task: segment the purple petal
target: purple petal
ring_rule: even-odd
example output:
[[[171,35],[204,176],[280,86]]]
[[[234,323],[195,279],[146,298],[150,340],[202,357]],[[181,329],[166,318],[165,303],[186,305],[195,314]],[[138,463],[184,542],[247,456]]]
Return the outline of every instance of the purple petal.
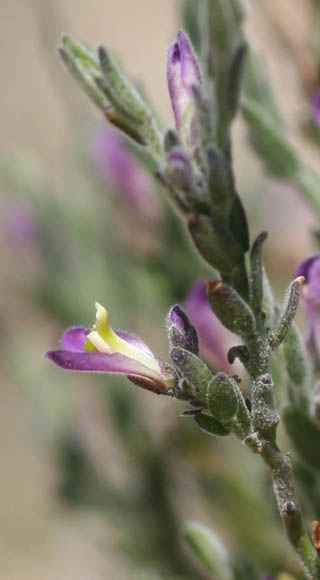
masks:
[[[309,349],[316,352],[320,357],[320,253],[302,262],[297,270],[297,274],[305,277],[306,283],[302,289],[301,298],[305,310],[307,322],[307,331],[306,342]]]
[[[239,339],[224,327],[212,311],[207,299],[205,286],[202,282],[193,286],[184,304],[184,309],[191,322],[195,327],[198,333],[200,352],[207,361],[218,370],[228,371],[230,368],[227,358],[227,351],[234,345],[239,343]]]
[[[192,100],[192,86],[201,84],[201,79],[200,72],[197,60],[190,41],[185,33],[180,30],[177,40],[169,46],[167,56],[167,77],[169,92],[177,129],[181,130],[184,116]]]
[[[186,152],[183,148],[174,148],[170,153],[167,158],[168,164],[179,171],[184,173],[188,177],[191,182],[192,180],[192,168],[191,164],[190,159]]]
[[[306,277],[306,291],[301,294],[306,297],[307,302],[311,305],[314,310],[320,311],[320,256],[318,255],[312,261],[309,266]]]
[[[92,146],[93,159],[100,174],[116,191],[121,196],[139,212],[146,217],[153,218],[157,217],[159,213],[159,209],[153,185],[148,175],[130,151],[125,141],[117,131],[112,129],[101,131],[95,136]]]
[[[309,282],[308,277],[309,279],[309,271],[314,261],[320,258],[320,254],[317,254],[309,258],[301,263],[298,267],[295,275],[296,277],[300,276],[304,276],[306,280],[306,284],[307,283]]]
[[[123,331],[117,331],[119,330],[115,331],[118,336],[127,342],[135,346],[152,355],[153,357],[153,354],[149,347],[144,343],[141,338],[131,333],[130,333]]]
[[[63,335],[61,341],[61,345],[63,350],[73,352],[83,353],[88,334],[90,330],[83,327],[75,327],[67,330]],[[153,355],[152,351],[149,348],[140,338],[130,333],[122,331],[115,331],[118,336],[127,342],[135,346],[152,355]]]
[[[63,350],[73,352],[83,353],[84,351],[85,344],[87,340],[87,336],[90,330],[82,327],[74,327],[67,330],[63,335],[61,339],[61,345]]]
[[[194,51],[192,47],[191,42],[188,37],[184,32],[180,30],[178,34],[178,41],[180,50],[182,69],[182,81],[186,87],[190,89],[194,85],[201,84],[201,77],[199,68],[197,60]]]
[[[188,318],[180,306],[177,305],[172,307],[168,314],[167,323],[170,346],[178,346],[197,354],[199,353],[198,340],[196,329],[191,324]]]
[[[60,350],[55,351],[50,351],[45,354],[45,357],[59,367],[65,370],[71,371],[100,373],[119,374],[140,376],[158,382],[162,382],[162,378],[159,370],[159,374],[146,367],[137,361],[117,353],[109,355],[109,354],[95,352],[91,353],[83,353]]]

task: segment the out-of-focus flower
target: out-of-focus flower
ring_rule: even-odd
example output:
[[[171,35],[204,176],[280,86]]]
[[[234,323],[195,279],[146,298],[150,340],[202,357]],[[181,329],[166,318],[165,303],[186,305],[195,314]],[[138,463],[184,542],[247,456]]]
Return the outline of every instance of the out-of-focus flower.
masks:
[[[174,385],[174,375],[170,373],[169,367],[154,355],[145,343],[138,337],[127,332],[115,331],[111,328],[106,309],[96,302],[96,322],[91,330],[80,327],[72,328],[66,331],[61,340],[62,349],[48,352],[44,356],[56,365],[65,370],[126,375],[135,383],[151,390],[165,393],[167,389]]]
[[[183,31],[179,31],[177,40],[170,45],[168,49],[167,60],[167,76],[169,92],[176,123],[177,130],[186,137],[190,135],[192,121],[194,109],[193,102],[192,87],[201,85],[201,79],[199,67],[193,48],[189,39]]]
[[[24,201],[18,201],[10,204],[5,212],[4,220],[5,219],[4,229],[7,240],[13,245],[21,247],[27,246],[35,241],[38,233],[37,220],[32,208]]]
[[[312,102],[312,117],[315,123],[319,128],[320,126],[320,89],[317,89],[313,95]]]
[[[221,323],[212,311],[207,298],[205,284],[199,283],[192,287],[190,292],[183,306],[183,308],[191,322],[195,327],[197,331],[199,340],[200,353],[215,369],[225,371],[230,371],[230,367],[227,357],[228,350],[234,345],[239,343],[239,338],[226,329]]]
[[[117,194],[123,196],[128,204],[136,209],[139,214],[148,219],[155,219],[159,214],[159,206],[151,179],[143,169],[129,149],[124,139],[118,131],[109,128],[98,132],[93,141],[92,146],[93,159],[101,177],[105,180],[113,187]]]
[[[308,348],[315,349],[320,356],[320,253],[300,263],[295,276],[305,276],[305,284],[302,289],[301,296],[306,312],[308,326],[307,341]]]

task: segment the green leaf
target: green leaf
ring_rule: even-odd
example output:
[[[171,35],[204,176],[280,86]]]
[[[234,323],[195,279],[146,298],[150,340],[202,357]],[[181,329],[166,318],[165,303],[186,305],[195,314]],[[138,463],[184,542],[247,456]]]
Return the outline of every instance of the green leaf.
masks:
[[[230,431],[226,428],[218,421],[214,418],[206,414],[202,413],[195,416],[195,420],[201,430],[202,430],[208,434],[214,436],[226,436],[230,434]]]

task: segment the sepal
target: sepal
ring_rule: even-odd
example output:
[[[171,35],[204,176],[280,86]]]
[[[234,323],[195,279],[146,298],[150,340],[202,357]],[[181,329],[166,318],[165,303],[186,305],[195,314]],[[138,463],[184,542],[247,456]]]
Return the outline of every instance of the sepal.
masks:
[[[181,347],[174,347],[170,349],[170,357],[182,378],[186,381],[191,390],[189,394],[201,402],[206,403],[206,396],[208,385],[213,375],[212,372],[206,364],[193,353]]]
[[[230,434],[230,431],[214,418],[204,413],[200,413],[195,416],[194,419],[202,431],[212,436],[222,437]]]

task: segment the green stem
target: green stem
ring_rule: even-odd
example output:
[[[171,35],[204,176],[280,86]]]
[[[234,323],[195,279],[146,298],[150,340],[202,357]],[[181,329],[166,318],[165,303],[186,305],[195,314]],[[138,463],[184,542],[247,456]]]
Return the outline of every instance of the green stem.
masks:
[[[267,373],[271,354],[270,347],[265,339],[256,335],[247,343],[250,350],[250,359],[249,370],[252,382],[252,412],[254,433],[246,438],[245,442],[252,451],[259,454],[271,471],[273,479],[273,487],[279,512],[285,528],[287,536],[299,558],[307,580],[320,580],[320,561],[316,551],[305,529],[302,518],[300,505],[296,495],[293,472],[290,455],[281,453],[276,442],[276,433],[277,423],[269,420],[275,417],[276,412],[273,395],[264,394],[261,390],[261,382],[270,385],[261,375]],[[257,384],[260,380],[260,393],[257,392]]]
[[[260,448],[260,452],[261,456],[272,472],[273,480],[273,486],[280,515],[284,524],[287,536],[289,540],[299,557],[304,571],[307,578],[311,580],[320,580],[320,561],[316,551],[305,529],[302,518],[300,506],[296,496],[292,466],[289,454],[282,454],[276,445],[267,441],[263,441]]]

